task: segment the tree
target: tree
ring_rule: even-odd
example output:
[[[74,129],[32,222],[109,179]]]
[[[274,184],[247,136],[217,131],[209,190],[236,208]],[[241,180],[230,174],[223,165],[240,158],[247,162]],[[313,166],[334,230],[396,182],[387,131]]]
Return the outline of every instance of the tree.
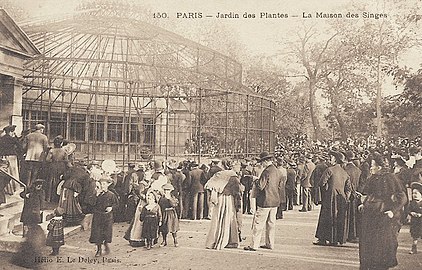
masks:
[[[404,87],[403,92],[397,95],[391,96],[386,98],[385,101],[386,106],[384,108],[385,120],[385,124],[391,136],[402,136],[413,137],[421,135],[422,125],[422,68],[414,72],[411,69],[395,67],[387,70],[388,74],[392,76],[397,84]]]
[[[306,86],[303,81],[295,82],[289,81],[290,77],[272,62],[264,57],[257,57],[248,61],[254,65],[246,66],[244,74],[244,83],[256,92],[273,100],[276,105],[276,112],[275,123],[276,131],[279,137],[283,137],[292,136],[309,128],[311,124],[309,120],[309,101],[306,94]]]
[[[307,26],[303,24],[301,29],[296,34],[296,41],[290,42],[291,54],[295,57],[297,62],[304,68],[307,81],[310,115],[311,120],[314,130],[314,140],[320,140],[322,132],[318,116],[318,105],[316,99],[317,84],[320,82],[321,78],[325,76],[323,73],[325,67],[335,60],[337,49],[333,44],[338,36],[337,32],[318,30],[315,26]]]

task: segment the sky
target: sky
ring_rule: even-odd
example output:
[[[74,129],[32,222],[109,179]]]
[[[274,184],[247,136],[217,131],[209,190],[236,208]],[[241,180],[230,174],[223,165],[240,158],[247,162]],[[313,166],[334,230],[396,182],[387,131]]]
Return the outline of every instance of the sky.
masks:
[[[159,25],[183,35],[185,30],[199,25],[220,24],[233,33],[234,37],[241,45],[245,53],[253,55],[271,56],[279,52],[279,42],[292,36],[301,24],[313,24],[320,28],[325,28],[327,19],[315,19],[315,13],[341,13],[344,17],[348,12],[360,14],[360,19],[348,19],[360,23],[366,20],[362,18],[362,12],[353,7],[353,3],[367,3],[366,13],[384,13],[384,4],[393,0],[386,0],[369,1],[361,0],[325,0],[321,1],[311,0],[200,0],[114,0],[118,3],[126,1],[147,7],[146,21],[154,21]],[[42,19],[46,19],[72,13],[82,0],[12,0],[17,5],[23,7],[28,11],[29,15]],[[418,68],[422,62],[420,54],[416,51],[411,51],[402,55],[400,62],[409,67]],[[260,18],[260,12],[285,14],[289,18]],[[234,15],[238,14],[240,18],[216,18],[218,13]],[[186,18],[187,13],[192,13],[196,16],[201,13],[202,18]],[[389,11],[387,13],[388,19],[392,19],[399,14]],[[159,13],[167,15],[167,18],[156,19],[152,18]],[[396,88],[386,86],[386,93],[390,94]],[[245,12],[250,15],[254,14],[256,18],[243,18]],[[303,14],[311,14],[312,18],[303,18]],[[226,38],[223,36],[217,36],[213,38]],[[402,0],[403,4],[407,1]]]

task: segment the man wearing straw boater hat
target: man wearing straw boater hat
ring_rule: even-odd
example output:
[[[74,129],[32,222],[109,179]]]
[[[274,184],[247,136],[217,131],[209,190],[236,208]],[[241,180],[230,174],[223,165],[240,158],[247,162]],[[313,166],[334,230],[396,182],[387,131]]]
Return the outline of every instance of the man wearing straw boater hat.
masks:
[[[256,195],[256,203],[257,207],[252,226],[252,238],[251,245],[244,248],[245,250],[254,251],[259,247],[267,249],[274,249],[275,231],[275,227],[277,208],[280,203],[280,190],[282,187],[282,176],[279,170],[274,165],[272,161],[273,157],[274,156],[265,151],[260,154],[258,162],[262,164],[264,169],[256,183],[257,194]],[[265,245],[260,246],[261,235],[265,227]]]
[[[27,186],[30,186],[31,182],[36,179],[39,171],[41,167],[48,149],[48,140],[47,136],[43,134],[45,127],[44,125],[39,123],[40,124],[35,125],[35,130],[29,134],[24,138],[24,144],[23,146],[26,151],[25,161],[27,162],[28,168],[28,173]]]

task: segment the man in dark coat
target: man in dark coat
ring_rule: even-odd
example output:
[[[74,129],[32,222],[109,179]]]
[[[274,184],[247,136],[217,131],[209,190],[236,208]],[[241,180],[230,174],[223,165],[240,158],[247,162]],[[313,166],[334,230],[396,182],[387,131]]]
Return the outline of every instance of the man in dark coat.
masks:
[[[251,245],[243,249],[254,252],[259,247],[262,233],[265,227],[265,235],[266,243],[260,248],[270,249],[274,249],[275,233],[275,228],[277,209],[280,203],[280,192],[283,187],[282,182],[282,176],[279,170],[274,165],[272,161],[273,156],[264,151],[260,155],[258,162],[262,163],[264,168],[256,184],[257,191],[256,198],[256,203],[257,207],[252,225],[252,238]]]
[[[117,180],[114,188],[118,195],[119,203],[118,210],[114,213],[114,218],[116,222],[125,222],[129,220],[127,214],[126,215],[127,209],[127,204],[129,195],[132,190],[138,187],[137,175],[135,168],[135,164],[129,162],[128,166],[128,170],[125,174],[121,175],[117,174]]]
[[[286,191],[287,204],[288,210],[292,210],[293,209],[294,197],[294,191],[296,183],[296,180],[297,176],[295,168],[296,168],[296,164],[292,161],[290,160],[288,161],[287,176],[286,183],[285,187]]]
[[[285,211],[287,207],[286,206],[286,190],[285,188],[287,180],[287,170],[285,167],[285,162],[282,158],[278,158],[277,161],[277,168],[280,172],[282,181],[281,180],[280,197],[280,203],[278,209],[277,207],[277,212],[276,219],[283,219],[283,211]]]
[[[315,164],[311,161],[312,157],[309,153],[305,156],[305,160],[303,173],[301,176],[301,180],[300,182],[302,190],[302,207],[303,208],[298,211],[303,212],[311,211],[312,209],[311,187],[312,189],[311,180],[312,173],[315,168]]]
[[[240,181],[242,185],[243,185],[245,189],[243,193],[242,203],[243,205],[243,209],[242,213],[253,214],[251,213],[250,194],[252,189],[253,179],[252,170],[254,169],[247,163],[243,163],[241,169],[241,176]]]
[[[358,197],[356,192],[358,186],[361,173],[361,170],[355,165],[353,161],[355,157],[354,153],[350,150],[345,152],[345,156],[348,162],[344,166],[345,171],[346,171],[350,177],[352,190],[351,193],[348,211],[348,216],[349,224],[347,241],[352,242],[356,242],[356,238],[358,237],[358,226],[357,217]]]
[[[330,153],[332,166],[327,169],[323,174],[321,178],[322,205],[320,212],[316,233],[315,237],[319,239],[313,244],[320,245],[327,245],[327,241],[331,245],[341,245],[346,242],[348,230],[347,216],[348,202],[351,191],[351,185],[350,178],[346,171],[340,166],[345,162],[343,154],[332,151]]]
[[[197,163],[193,162],[191,165],[191,170],[189,174],[189,177],[191,181],[190,191],[192,196],[192,219],[194,220],[203,218],[204,200],[204,186],[207,181],[207,179],[204,171],[199,168]]]
[[[320,181],[322,175],[328,167],[327,162],[330,158],[328,154],[324,153],[322,153],[318,158],[315,168],[312,173],[311,178],[311,182],[313,186],[313,199],[315,204],[318,205],[322,202],[321,189],[321,185]]]

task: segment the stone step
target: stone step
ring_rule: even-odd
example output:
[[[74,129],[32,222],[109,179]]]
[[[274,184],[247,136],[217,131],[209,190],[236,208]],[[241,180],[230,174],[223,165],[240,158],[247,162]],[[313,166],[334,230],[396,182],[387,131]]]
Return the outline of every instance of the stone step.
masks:
[[[4,208],[1,210],[0,223],[0,235],[8,234],[13,230],[14,226],[20,222],[20,218],[23,207],[23,200],[15,202],[13,202],[10,207]]]
[[[17,194],[13,194],[15,195],[9,196],[7,194],[6,199],[6,203],[1,205],[0,206],[0,214],[2,214],[2,212],[8,208],[12,207],[21,202],[23,202],[23,199]]]
[[[23,228],[22,224],[17,224],[19,225],[15,226],[11,233],[0,236],[0,250],[7,252],[17,252],[21,246],[25,242],[25,238],[22,237]],[[83,222],[82,222],[84,226],[81,225],[69,227],[64,227],[65,240],[66,236],[70,236],[76,234],[82,230],[86,230],[90,229],[90,225],[92,220],[92,214],[87,214]],[[49,225],[49,220],[47,220],[40,224],[39,224],[44,231],[47,236],[47,232],[48,233],[47,229],[48,223]],[[46,210],[44,216],[50,216],[51,220],[51,214],[46,214]]]

